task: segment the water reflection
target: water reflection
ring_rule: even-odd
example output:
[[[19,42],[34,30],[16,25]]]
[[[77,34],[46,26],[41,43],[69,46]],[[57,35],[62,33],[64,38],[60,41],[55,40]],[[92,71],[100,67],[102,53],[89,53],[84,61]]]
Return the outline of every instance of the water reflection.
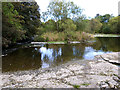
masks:
[[[118,40],[119,38],[97,38],[96,41],[88,44],[77,44],[53,45],[42,45],[41,47],[35,48],[21,48],[11,53],[4,57],[2,57],[3,61],[2,62],[2,68],[3,72],[13,71],[24,70],[31,70],[35,69],[51,67],[52,66],[56,66],[67,62],[71,60],[75,60],[77,59],[81,60],[85,59],[89,60],[93,59],[95,55],[104,54],[102,53],[107,53],[111,52],[120,51],[120,42]]]
[[[106,53],[110,53],[110,51],[106,52],[105,52],[101,50],[96,50],[91,47],[85,47],[85,49],[83,57],[84,59],[91,60],[95,57],[94,56]]]
[[[43,68],[49,67],[50,65],[49,64],[50,64],[55,60],[58,59],[56,58],[62,55],[62,51],[61,48],[58,48],[58,51],[50,48],[47,49],[46,47],[41,47],[39,50],[40,54],[41,53],[42,67]],[[46,64],[45,60],[47,60],[47,62]],[[48,62],[50,63],[48,64]]]
[[[97,50],[101,50],[105,52],[106,51],[111,51],[116,52],[120,51],[120,38],[110,37],[112,38],[103,37],[105,38],[96,38],[96,42],[94,43],[93,43],[92,47]]]
[[[29,48],[22,48],[20,49],[19,49],[11,53],[4,57],[2,57],[2,70],[3,72],[12,71],[24,70],[28,70],[39,69],[41,66],[41,54],[37,52],[32,48],[27,49]]]

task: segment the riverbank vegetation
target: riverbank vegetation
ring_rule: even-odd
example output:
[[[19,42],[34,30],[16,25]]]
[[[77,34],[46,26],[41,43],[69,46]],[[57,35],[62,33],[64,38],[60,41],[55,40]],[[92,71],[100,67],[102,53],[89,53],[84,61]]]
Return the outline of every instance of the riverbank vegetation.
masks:
[[[84,42],[89,40],[93,38],[93,35],[88,33],[75,31],[75,32],[72,31],[68,33],[67,34],[63,32],[53,32],[45,33],[41,35],[36,36],[34,40],[35,41],[39,42],[40,40],[40,42],[43,41],[67,41],[65,42],[70,41],[79,41]]]
[[[93,36],[92,34],[98,33],[105,34],[120,34],[120,16],[114,17],[113,15],[107,14],[103,15],[97,14],[96,17],[95,17],[91,19],[87,19],[87,15],[86,17],[83,13],[83,9],[78,6],[72,2],[67,2],[59,0],[54,0],[49,3],[49,4],[46,12],[41,12],[40,8],[37,4],[36,2],[3,2],[2,5],[2,46],[3,46],[7,47],[8,45],[13,43],[31,40],[38,41],[85,41],[89,40],[94,37]]]
[[[26,40],[28,40],[35,35],[40,24],[40,18],[39,7],[36,2],[2,2],[2,46],[6,46],[7,48],[8,44],[10,44],[15,43],[19,41]]]

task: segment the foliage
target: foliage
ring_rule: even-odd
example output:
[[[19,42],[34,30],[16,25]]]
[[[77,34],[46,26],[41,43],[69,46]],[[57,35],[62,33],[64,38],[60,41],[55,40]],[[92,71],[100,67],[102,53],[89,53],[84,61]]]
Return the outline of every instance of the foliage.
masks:
[[[93,38],[89,33],[95,33],[116,34],[120,34],[120,16],[114,17],[112,15],[108,14],[103,15],[97,14],[95,18],[90,19],[86,19],[86,16],[82,14],[82,9],[72,2],[66,2],[63,0],[52,0],[49,4],[46,12],[42,12],[42,16],[40,13],[40,9],[36,2],[3,2],[2,5],[2,42],[3,46],[7,46],[8,44],[15,43],[22,40],[29,39],[31,40],[32,37],[34,37],[34,41],[75,41],[80,41],[84,42]],[[41,19],[45,22],[41,22],[40,20]]]
[[[34,38],[34,41],[41,42],[45,41],[45,40],[42,36],[38,35],[40,36],[36,35]]]
[[[35,37],[34,41],[42,41],[40,40],[45,41],[64,41],[64,33],[62,31],[61,33],[59,32],[60,33],[54,32],[50,32],[48,33],[48,32],[41,35],[42,36],[38,35],[37,37]]]
[[[115,17],[109,20],[111,21],[108,22],[108,26],[109,26],[112,33],[115,33],[120,34],[120,16],[116,16],[118,17]]]
[[[85,41],[89,40],[93,38],[93,36],[87,33],[83,32],[82,33],[78,31],[73,31],[69,32],[69,34],[65,34],[64,32],[53,32],[45,33],[40,36],[41,35],[36,36],[34,40],[37,41],[76,41],[87,42]]]
[[[79,31],[83,31],[87,29],[87,26],[89,26],[89,20],[84,18],[86,17],[84,16],[79,16],[81,17],[76,17],[73,19],[74,23],[76,26],[76,30]]]
[[[96,32],[100,31],[101,27],[102,27],[102,23],[100,23],[100,21],[96,19],[92,19],[90,22],[91,30],[92,32]]]
[[[25,31],[24,31],[20,22],[20,18],[19,14],[15,9],[14,11],[14,7],[12,3],[9,2],[5,3],[7,2],[3,3],[2,4],[2,9],[3,7],[2,13],[2,17],[3,15],[2,20],[2,38],[3,36],[2,44],[5,45],[9,44],[10,43],[14,43],[18,40],[20,40],[24,38],[24,35]]]
[[[2,5],[2,10],[3,8],[2,13],[2,45],[4,46],[8,46],[8,44],[15,43],[18,41],[28,39],[26,38],[30,38],[35,35],[37,31],[40,24],[40,20],[38,19],[40,19],[39,8],[36,2],[3,2]]]
[[[50,2],[48,6],[48,10],[50,15],[53,16],[53,17],[55,21],[69,18],[73,17],[72,18],[76,16],[76,15],[79,16],[81,15],[82,9],[76,5],[72,2],[66,2],[59,0],[54,0]]]
[[[18,6],[15,2],[14,4],[16,9],[18,10],[19,14],[23,16],[24,17],[23,21],[24,19],[24,23],[22,23],[23,27],[23,29],[28,33],[24,34],[26,35],[26,38],[30,38],[34,36],[36,33],[38,29],[36,28],[38,28],[40,24],[40,19],[39,21],[40,18],[39,7],[36,2],[20,2],[22,3],[17,2],[18,4]]]
[[[59,0],[54,0],[50,2],[48,6],[48,7],[47,11],[48,10],[46,13],[45,11],[43,15],[45,15],[51,17],[52,17],[52,19],[56,21],[56,28],[58,32],[59,30],[59,25],[57,21],[60,20],[66,20],[67,18],[71,18],[71,19],[76,17],[81,16],[82,10],[81,8],[76,5],[72,2],[67,2],[67,3],[63,1]]]
[[[103,24],[102,28],[100,32],[105,33],[103,34],[107,34],[111,33],[110,26],[109,28],[108,24]]]
[[[104,16],[97,14],[95,18],[95,19],[99,20],[102,24],[102,26],[100,30],[99,29],[98,33],[111,34],[109,33],[118,34],[120,33],[119,26],[120,28],[119,20],[119,16],[115,17],[111,16],[113,15],[108,14],[102,15]]]
[[[95,18],[96,19],[100,21],[102,23],[108,23],[109,21],[113,16],[109,14],[106,14],[102,16],[102,15],[97,14]]]
[[[45,23],[45,30],[49,32],[55,31],[56,29],[55,25],[55,21],[51,19],[49,20]]]
[[[63,31],[67,33],[70,31],[75,31],[76,30],[76,26],[71,19],[67,19],[63,21],[59,21],[58,24],[59,22],[59,27],[60,31]]]

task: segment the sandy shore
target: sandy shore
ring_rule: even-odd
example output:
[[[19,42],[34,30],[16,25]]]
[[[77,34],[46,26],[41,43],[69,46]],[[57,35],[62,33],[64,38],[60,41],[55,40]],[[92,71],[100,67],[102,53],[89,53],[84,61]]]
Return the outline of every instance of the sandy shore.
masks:
[[[103,56],[102,54],[103,58],[100,58],[100,56],[97,56],[93,59],[95,60],[83,60],[71,61],[65,64],[52,68],[43,69],[27,71],[15,72],[9,72],[0,74],[0,76],[2,79],[1,83],[0,84],[2,88],[120,88],[119,83],[120,85],[120,79],[118,70],[120,69],[120,66],[116,65],[102,59],[106,57],[108,60],[108,55]],[[118,53],[112,53],[109,55],[112,59],[117,60],[119,56]]]

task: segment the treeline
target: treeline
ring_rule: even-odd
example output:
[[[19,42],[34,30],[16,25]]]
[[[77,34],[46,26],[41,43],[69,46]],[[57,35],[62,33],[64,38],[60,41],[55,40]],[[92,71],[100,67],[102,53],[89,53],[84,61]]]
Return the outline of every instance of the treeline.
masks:
[[[89,19],[87,19],[85,15],[82,14],[83,10],[84,9],[82,9],[72,2],[66,2],[59,0],[55,0],[49,3],[49,4],[46,12],[42,12],[41,15],[41,19],[45,22],[42,22],[42,23],[38,30],[37,35],[35,38],[35,41],[52,41],[71,40],[75,40],[79,41],[80,40],[89,38],[87,33],[91,33],[93,34],[97,33],[112,34],[120,34],[120,16],[114,17],[113,15],[107,14],[103,15],[97,14],[95,18]],[[82,33],[83,31],[84,33],[84,34]],[[84,35],[84,38],[83,37]]]
[[[120,16],[115,17],[109,14],[106,14],[102,16],[102,15],[97,14],[95,18],[91,20],[92,22],[93,27],[94,26],[99,26],[99,28],[98,29],[94,29],[94,27],[90,29],[92,30],[96,32],[94,33],[98,33],[111,34],[120,34]],[[93,23],[97,23],[95,25]]]
[[[89,19],[87,19],[85,15],[82,14],[83,10],[78,6],[72,2],[67,2],[59,0],[54,0],[49,3],[49,4],[46,12],[40,12],[40,8],[37,4],[36,2],[8,2],[2,3],[2,42],[3,46],[7,45],[11,43],[16,43],[17,41],[26,40],[30,40],[33,36],[35,41],[56,41],[73,40],[77,40],[81,41],[82,40],[84,41],[91,38],[91,35],[87,34],[89,33],[93,33],[91,34],[98,33],[103,33],[108,34],[106,33],[120,34],[120,16],[115,17],[111,15],[108,14],[102,15],[97,14],[95,18]]]

